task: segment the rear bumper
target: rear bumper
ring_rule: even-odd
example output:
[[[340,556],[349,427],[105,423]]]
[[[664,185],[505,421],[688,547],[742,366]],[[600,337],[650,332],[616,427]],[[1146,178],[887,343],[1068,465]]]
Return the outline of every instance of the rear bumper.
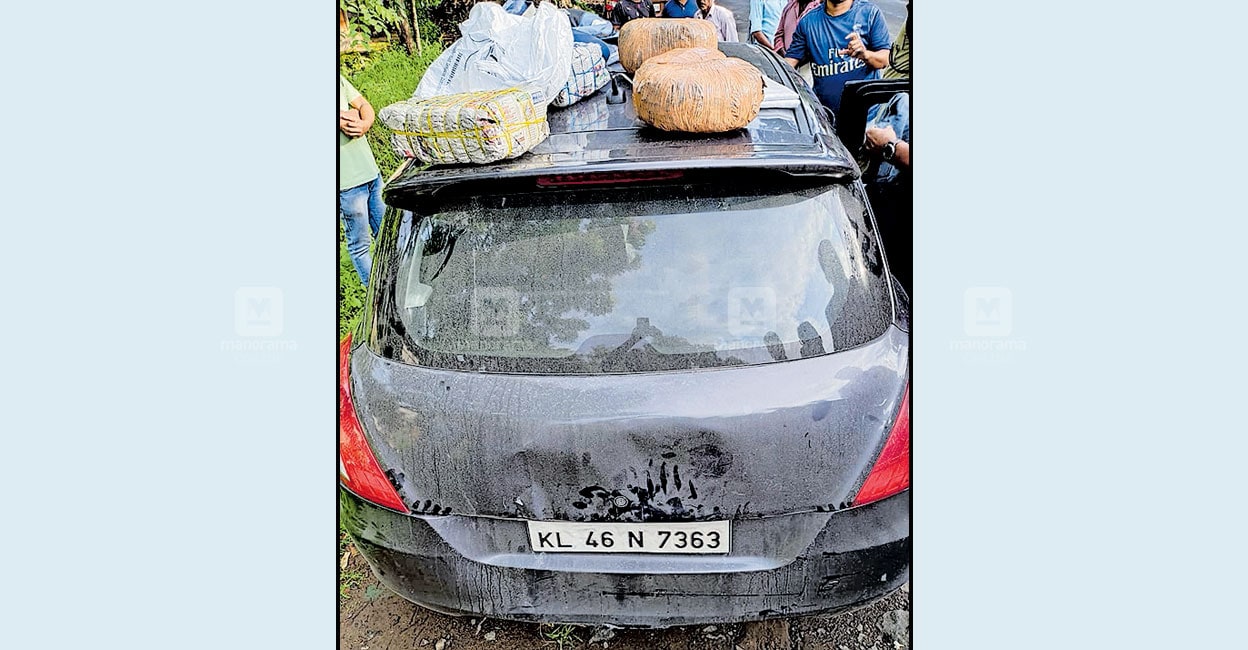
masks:
[[[340,487],[341,520],[381,582],[404,598],[438,611],[524,621],[647,627],[739,622],[854,608],[891,593],[909,578],[909,490],[866,506],[835,512],[812,512],[733,521],[733,552],[725,556],[658,556],[531,553],[524,520],[483,517],[403,515],[374,505]]]

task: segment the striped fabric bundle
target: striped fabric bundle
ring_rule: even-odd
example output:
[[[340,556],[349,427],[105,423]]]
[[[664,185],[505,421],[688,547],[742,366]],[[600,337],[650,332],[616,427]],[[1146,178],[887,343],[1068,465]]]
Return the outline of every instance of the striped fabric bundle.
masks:
[[[573,48],[571,72],[568,80],[551,104],[557,107],[567,107],[592,94],[607,83],[611,79],[600,49],[597,45],[588,43],[576,43]]]
[[[572,106],[559,110],[560,118],[566,126],[566,130],[570,132],[581,132],[599,130],[607,127],[610,117],[610,106],[605,102],[580,102]]]
[[[545,104],[538,91],[536,95],[520,88],[502,90],[462,93],[438,96],[423,100],[405,100],[385,107],[379,113],[382,122],[392,130],[391,143],[397,155],[417,158],[426,163],[488,163],[520,156],[549,136]]]

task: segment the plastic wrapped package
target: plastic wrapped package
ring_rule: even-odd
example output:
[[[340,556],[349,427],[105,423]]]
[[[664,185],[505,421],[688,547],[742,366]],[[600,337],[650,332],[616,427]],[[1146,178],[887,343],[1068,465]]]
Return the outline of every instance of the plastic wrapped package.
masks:
[[[716,49],[696,48],[678,48],[651,58],[638,69],[633,80],[633,95],[634,107],[639,118],[657,128],[668,131],[703,133],[720,133],[744,127],[759,114],[763,98],[764,78],[757,68],[743,60],[727,57]]]
[[[598,46],[578,43],[574,45],[569,77],[563,88],[553,100],[552,105],[558,107],[569,106],[592,94],[610,81],[610,74],[607,70],[605,61]]]
[[[606,129],[610,121],[611,106],[601,101],[593,101],[589,102],[580,102],[564,109],[558,110],[559,118],[565,123],[567,132],[582,132]]]
[[[453,94],[422,100],[405,100],[385,107],[378,113],[382,122],[392,130],[391,143],[397,155],[417,158],[426,163],[488,163],[519,156],[544,140],[549,134],[545,105],[541,100],[539,91],[511,89]]]
[[[436,58],[422,77],[411,98],[417,100],[450,94],[505,89],[519,87],[543,91],[541,103],[548,104],[564,86],[572,55],[572,33],[567,14],[549,3],[531,7],[521,16],[510,14],[499,5],[491,2],[482,2],[473,6],[467,20],[460,24],[461,37]]]
[[[699,47],[713,50],[717,48],[718,36],[716,28],[710,21],[690,18],[673,19],[669,18],[639,18],[627,22],[620,28],[618,41],[620,61],[623,67],[630,73],[637,71],[647,59],[676,48],[690,48]]]

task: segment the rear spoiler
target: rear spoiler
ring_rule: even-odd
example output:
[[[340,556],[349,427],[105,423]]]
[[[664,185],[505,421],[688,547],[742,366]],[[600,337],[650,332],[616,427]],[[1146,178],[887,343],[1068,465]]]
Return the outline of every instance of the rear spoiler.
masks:
[[[896,93],[911,92],[911,79],[897,79],[895,80],[870,80],[845,82],[840,107],[837,113],[835,124],[837,136],[842,142],[862,144],[867,120],[867,111],[872,106],[888,102]]]
[[[568,179],[580,176],[602,178],[618,173],[622,178],[650,175],[658,180],[671,171],[685,182],[707,182],[734,172],[747,171],[752,174],[774,174],[794,179],[823,178],[833,182],[852,181],[858,177],[859,171],[854,163],[832,158],[772,155],[755,159],[689,159],[670,161],[613,161],[565,166],[544,166],[494,169],[484,173],[477,172],[468,166],[454,166],[415,170],[412,164],[405,164],[383,191],[386,204],[398,207],[409,206],[426,201],[489,192],[539,191],[545,184],[539,180],[554,177]],[[595,180],[592,184],[600,186],[611,184]],[[564,181],[564,185],[578,184]]]

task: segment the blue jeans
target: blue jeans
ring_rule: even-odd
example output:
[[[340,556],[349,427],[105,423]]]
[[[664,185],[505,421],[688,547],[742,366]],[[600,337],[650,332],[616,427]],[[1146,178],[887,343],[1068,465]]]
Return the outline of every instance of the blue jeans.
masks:
[[[908,143],[910,139],[910,122],[909,97],[908,93],[898,93],[888,103],[878,104],[869,108],[867,115],[868,119],[867,128],[887,126],[891,126],[899,139]],[[890,163],[881,161],[875,181],[883,183],[894,181],[901,171]]]
[[[347,249],[363,285],[367,288],[371,267],[370,246],[374,237],[378,234],[384,212],[381,177],[379,176],[371,181],[339,192],[340,216],[344,229]]]

